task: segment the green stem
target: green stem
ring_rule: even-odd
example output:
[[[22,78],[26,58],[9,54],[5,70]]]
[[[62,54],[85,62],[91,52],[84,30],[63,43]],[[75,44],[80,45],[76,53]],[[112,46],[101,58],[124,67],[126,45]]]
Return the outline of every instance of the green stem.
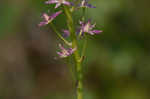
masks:
[[[78,50],[78,47],[76,35],[74,28],[74,26],[72,16],[70,11],[69,8],[68,9],[65,5],[64,8],[65,14],[67,18],[67,23],[69,30],[71,34],[72,46],[72,48],[75,48],[76,46],[77,49],[74,53],[74,58],[76,65],[77,79],[77,91],[76,89],[77,93],[76,91],[77,97],[77,99],[83,99],[83,85],[82,81],[83,77],[82,70],[81,61],[78,60],[80,60],[80,56]]]
[[[74,68],[75,67],[70,65],[74,64],[70,61],[73,60],[71,58],[67,58],[66,61],[67,66],[71,74],[71,79],[74,81],[72,81],[74,85],[76,82],[75,73]]]
[[[87,39],[85,35],[84,42],[82,50],[81,61],[83,61],[83,57],[84,58],[87,45]]]

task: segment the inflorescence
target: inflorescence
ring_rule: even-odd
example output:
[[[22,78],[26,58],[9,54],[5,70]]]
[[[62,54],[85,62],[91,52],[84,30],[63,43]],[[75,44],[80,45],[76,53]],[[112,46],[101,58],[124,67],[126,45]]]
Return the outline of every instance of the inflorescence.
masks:
[[[88,3],[88,0],[75,0],[72,2],[70,2],[66,0],[49,0],[44,3],[48,5],[56,4],[55,9],[56,9],[61,6],[66,6],[70,8],[70,12],[76,11],[77,10],[81,8],[96,8],[96,7],[91,5],[91,4]],[[75,31],[77,33],[75,33],[77,37],[84,36],[86,34],[88,34],[93,35],[98,34],[102,32],[101,30],[95,30],[94,28],[96,24],[95,22],[93,25],[90,19],[86,21],[82,19],[82,21],[79,21],[79,29]],[[58,11],[51,15],[49,15],[45,13],[44,12],[42,16],[43,20],[43,21],[38,24],[40,27],[43,26],[48,25],[46,24],[52,23],[53,20],[59,15],[63,13],[63,9],[59,11]],[[65,48],[60,44],[59,43],[59,47],[61,51],[56,53],[58,54],[60,58],[65,58],[73,54],[77,49],[76,47],[72,48],[72,46],[69,46],[69,48]],[[72,36],[70,34],[71,31],[64,29],[62,29],[63,35],[62,37],[60,33],[59,36],[60,38],[61,36],[61,39],[71,45],[72,45],[72,42],[70,43],[64,38]],[[71,10],[73,8],[76,10]]]

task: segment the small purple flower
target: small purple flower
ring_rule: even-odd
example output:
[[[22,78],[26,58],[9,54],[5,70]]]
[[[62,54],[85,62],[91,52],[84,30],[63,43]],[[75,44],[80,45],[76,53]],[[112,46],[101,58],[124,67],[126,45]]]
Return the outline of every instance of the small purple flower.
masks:
[[[78,6],[82,7],[91,8],[96,8],[96,7],[91,5],[91,4],[88,3],[89,0],[82,0],[80,5]]]
[[[49,4],[56,4],[55,8],[58,8],[61,4],[68,5],[68,6],[72,4],[71,3],[65,0],[49,0],[44,3]]]
[[[92,35],[101,33],[103,31],[99,30],[93,30],[94,26],[95,28],[96,23],[92,25],[90,20],[89,19],[87,23],[85,23],[81,21],[80,22],[81,27],[80,28],[80,34],[78,35],[83,35],[83,33],[87,33]]]
[[[70,34],[69,30],[63,30],[64,34],[63,33],[63,37],[69,37],[70,35]]]
[[[45,20],[41,22],[40,23],[39,25],[40,27],[48,24],[53,20],[60,14],[63,12],[61,11],[59,11],[55,13],[50,16],[47,15],[49,14],[44,13],[42,16],[42,18]]]
[[[59,46],[61,50],[61,52],[57,52],[57,54],[58,54],[60,58],[65,58],[71,55],[72,53],[73,55],[73,53],[76,49],[77,48],[73,48],[65,49],[60,43]]]

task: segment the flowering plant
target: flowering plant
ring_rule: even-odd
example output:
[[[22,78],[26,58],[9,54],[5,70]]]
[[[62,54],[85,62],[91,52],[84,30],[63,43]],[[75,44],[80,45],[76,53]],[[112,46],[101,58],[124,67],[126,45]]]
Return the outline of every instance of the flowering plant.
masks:
[[[54,4],[56,5],[55,8],[56,9],[59,7],[63,8],[61,10],[56,12],[50,16],[49,15],[45,13],[42,15],[43,21],[39,23],[39,25],[40,27],[49,24],[51,25],[51,27],[58,36],[64,43],[69,48],[65,48],[62,44],[59,44],[60,51],[58,52],[57,53],[60,59],[61,58],[66,58],[73,55],[75,63],[76,79],[77,86],[75,87],[77,88],[76,91],[77,99],[83,99],[83,71],[82,73],[83,66],[82,66],[84,55],[85,50],[87,41],[86,40],[87,35],[94,35],[98,34],[102,32],[101,30],[95,30],[94,27],[96,26],[96,22],[95,24],[92,24],[92,22],[89,18],[89,20],[86,20],[85,15],[85,10],[88,8],[97,8],[88,3],[88,0],[74,0],[71,2],[72,1],[62,0],[49,0],[45,2],[45,4],[50,5]],[[60,14],[64,14],[66,16],[67,20],[67,30],[63,29],[63,35],[60,34],[53,23],[52,23],[55,18]],[[81,19],[78,24],[78,28],[79,27],[76,31],[76,28],[74,19],[72,15],[74,12],[80,10],[78,9],[83,9],[83,15]],[[84,41],[82,52],[79,48],[78,40],[84,40],[85,38],[85,43]],[[71,40],[72,41],[67,41],[66,38],[70,38]],[[80,51],[81,53],[81,55],[80,56]]]

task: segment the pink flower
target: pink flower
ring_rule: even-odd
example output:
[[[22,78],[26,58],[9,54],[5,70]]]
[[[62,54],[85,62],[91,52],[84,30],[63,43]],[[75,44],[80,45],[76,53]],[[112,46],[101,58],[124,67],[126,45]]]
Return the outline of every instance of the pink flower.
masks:
[[[55,13],[50,16],[47,15],[49,14],[44,13],[42,16],[42,18],[45,19],[41,22],[40,22],[39,26],[43,26],[48,24],[55,19],[58,15],[62,13],[62,11],[59,11]]]
[[[58,8],[61,4],[68,5],[68,6],[72,4],[71,3],[65,0],[49,0],[44,3],[49,4],[56,4],[55,8]]]
[[[65,49],[60,43],[59,46],[61,50],[61,52],[57,52],[57,54],[58,54],[60,58],[65,58],[73,54],[76,49],[77,48],[73,48]]]
[[[92,34],[90,35],[98,34],[102,32],[101,30],[93,30],[94,26],[95,28],[96,23],[92,25],[90,20],[89,19],[87,23],[85,23],[81,21],[80,22],[81,27],[80,28],[80,32],[81,34],[85,33]]]

